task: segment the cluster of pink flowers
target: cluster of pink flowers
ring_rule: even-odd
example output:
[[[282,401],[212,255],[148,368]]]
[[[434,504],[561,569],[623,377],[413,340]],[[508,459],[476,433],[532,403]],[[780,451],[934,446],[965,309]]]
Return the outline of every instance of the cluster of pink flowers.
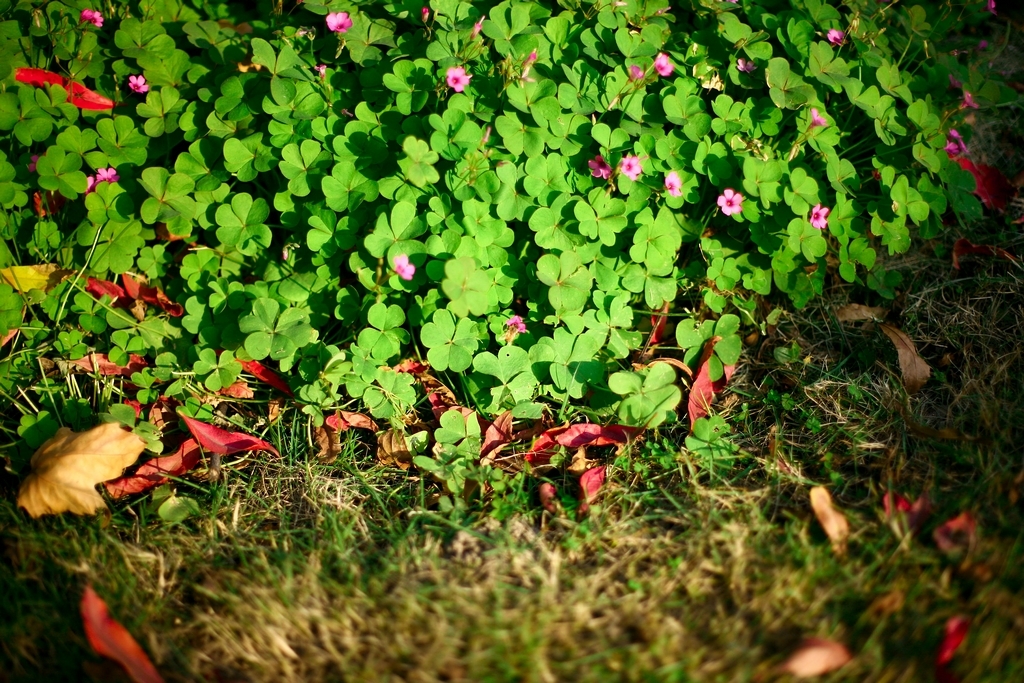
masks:
[[[329,30],[338,33],[346,33],[353,25],[350,15],[346,12],[337,12],[333,13],[329,13],[326,18],[326,22]]]
[[[967,149],[962,137],[956,129],[951,129],[947,135],[947,144],[944,149],[950,156],[956,156],[967,153]]]
[[[446,77],[447,84],[455,91],[461,93],[469,83],[472,77],[466,72],[465,67],[452,67],[447,70]]]
[[[101,12],[90,9],[83,9],[80,14],[80,23],[91,23],[98,28],[103,26],[104,20]]]
[[[393,263],[394,271],[399,278],[406,281],[412,280],[416,272],[416,268],[409,260],[408,256],[404,254],[400,254],[393,258]]]
[[[143,75],[133,75],[129,76],[128,83],[129,88],[134,92],[140,94],[145,94],[151,89]]]
[[[724,215],[729,216],[742,212],[742,203],[744,198],[742,194],[736,192],[730,188],[726,188],[717,200],[717,205],[721,208]]]
[[[820,230],[824,229],[829,225],[827,220],[831,210],[829,207],[826,207],[819,203],[812,208],[810,219],[811,226]]]
[[[85,194],[93,192],[100,183],[107,182],[118,182],[119,176],[113,167],[97,169],[96,174],[87,177],[87,188]]]

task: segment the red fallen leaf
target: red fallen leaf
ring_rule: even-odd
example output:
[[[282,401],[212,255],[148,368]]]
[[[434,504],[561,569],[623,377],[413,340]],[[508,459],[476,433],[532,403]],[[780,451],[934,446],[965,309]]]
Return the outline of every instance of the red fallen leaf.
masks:
[[[1000,211],[1004,211],[1007,203],[1014,193],[1013,188],[1001,171],[997,168],[981,164],[975,164],[968,159],[961,156],[952,157],[963,169],[971,173],[977,183],[975,192],[986,207]]]
[[[511,442],[513,437],[512,429],[513,425],[513,419],[511,411],[507,411],[497,417],[486,430],[484,434],[481,449],[481,458],[485,457]]]
[[[968,239],[961,238],[955,242],[952,253],[952,264],[955,269],[960,269],[959,257],[966,254],[977,254],[987,256],[996,256],[1016,263],[1017,259],[1013,254],[1001,248],[987,245],[974,245]]]
[[[579,481],[580,487],[580,513],[586,513],[589,509],[589,505],[593,500],[602,487],[605,481],[606,469],[603,465],[586,470],[581,476]]]
[[[106,603],[87,584],[80,605],[80,610],[87,639],[97,654],[114,660],[120,664],[135,683],[164,683],[162,678],[144,651],[122,625],[110,616]]]
[[[945,627],[945,634],[938,651],[936,661],[936,666],[945,666],[951,661],[955,653],[965,639],[970,625],[970,621],[966,616],[958,615],[947,620]]]
[[[179,304],[170,300],[161,289],[147,286],[128,273],[122,273],[122,279],[124,289],[131,298],[144,301],[148,304],[156,306],[173,317],[182,317],[185,309]]]
[[[100,111],[113,109],[115,102],[91,90],[76,82],[70,80],[59,74],[41,69],[21,67],[16,70],[16,80],[22,83],[39,87],[45,84],[59,85],[68,91],[68,102],[81,109]]]
[[[159,398],[151,407],[148,414],[148,421],[158,428],[162,429],[166,425],[173,421],[177,420],[177,415],[175,411],[180,402],[175,399],[164,396],[160,396]]]
[[[263,382],[271,386],[280,390],[288,396],[293,396],[293,393],[288,384],[279,374],[272,369],[268,368],[258,361],[253,360],[251,361],[240,361],[244,370]]]
[[[665,302],[659,312],[651,316],[651,323],[652,327],[647,348],[650,349],[657,345],[662,340],[667,321],[667,314],[669,307],[669,303]]]
[[[255,394],[246,382],[239,380],[226,387],[222,387],[217,393],[220,395],[241,399],[252,398]]]
[[[911,509],[911,505],[909,501],[901,495],[897,493],[887,492],[883,498],[883,506],[886,516],[889,517],[893,515],[893,506],[896,511],[907,512]]]
[[[692,384],[688,398],[688,411],[691,427],[691,431],[696,420],[709,414],[710,405],[715,395],[723,391],[735,370],[736,365],[724,366],[724,375],[714,382],[710,378],[708,362],[713,352],[714,346],[720,338],[716,337],[709,341],[699,362],[697,374]]]
[[[132,399],[124,399],[123,403],[130,406],[134,409],[136,415],[136,419],[141,417],[142,410],[142,406],[140,402],[136,400]]]
[[[0,349],[8,342],[18,334],[20,328],[16,328],[8,331],[8,333],[2,338],[0,338]]]
[[[124,366],[117,365],[110,361],[107,355],[93,353],[83,358],[71,361],[70,363],[88,372],[96,372],[105,376],[116,375],[128,377],[135,372],[139,372],[147,366],[145,359],[137,354],[130,354],[128,365]]]
[[[883,497],[883,506],[886,517],[891,517],[898,513],[906,515],[907,526],[911,532],[917,532],[929,515],[931,510],[931,505],[927,494],[923,494],[912,503],[898,493],[887,492]]]
[[[120,300],[122,305],[126,305],[129,297],[125,289],[113,282],[98,279],[93,277],[89,277],[85,288],[88,293],[99,299],[106,295],[112,299],[112,303],[115,304]]]
[[[140,493],[160,485],[168,481],[168,476],[179,476],[193,469],[200,462],[202,450],[195,439],[189,437],[175,453],[151,459],[140,466],[134,474],[124,476],[104,483],[110,495],[116,499],[132,494]]]
[[[937,546],[944,552],[953,552],[966,550],[973,546],[976,538],[976,529],[977,523],[971,512],[963,512],[959,515],[948,520],[934,530],[933,537]]]
[[[540,484],[538,491],[541,505],[546,511],[552,514],[557,514],[557,509],[556,504],[557,492],[556,488],[552,483],[545,482]]]
[[[374,432],[378,431],[378,425],[369,417],[360,413],[338,410],[332,415],[326,418],[325,423],[331,428],[339,432],[346,431],[350,428],[366,429]]]
[[[554,439],[557,435],[567,430],[568,426],[563,426],[550,429],[540,434],[534,442],[530,450],[524,455],[524,459],[533,466],[540,466],[547,465],[552,457],[557,453],[558,442]]]
[[[422,374],[430,370],[430,366],[426,363],[415,359],[408,359],[401,362],[393,368],[395,372],[406,373],[417,375]]]
[[[555,441],[560,445],[573,448],[584,446],[603,446],[626,443],[642,429],[621,425],[611,425],[605,426],[588,423],[574,424],[555,435]]]
[[[42,218],[47,216],[56,214],[66,203],[66,199],[61,194],[50,191],[43,192],[35,191],[33,194],[33,205],[34,211],[38,217]],[[45,197],[45,206],[44,203],[44,195]]]
[[[279,456],[279,452],[269,443],[251,435],[226,430],[197,420],[183,414],[179,411],[178,415],[198,442],[205,450],[222,455],[230,455],[241,451],[261,450],[269,452]]]

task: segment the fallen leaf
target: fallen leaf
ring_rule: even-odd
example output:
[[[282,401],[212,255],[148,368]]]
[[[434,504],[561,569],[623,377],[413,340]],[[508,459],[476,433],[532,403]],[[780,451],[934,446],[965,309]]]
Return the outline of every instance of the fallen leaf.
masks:
[[[134,473],[106,482],[105,486],[109,494],[116,499],[132,494],[140,493],[166,483],[169,476],[180,476],[194,469],[200,463],[202,451],[197,441],[189,437],[178,449],[175,453],[154,458],[142,464]]]
[[[907,527],[912,533],[916,533],[921,527],[931,512],[931,505],[927,494],[922,494],[912,503],[898,493],[888,492],[883,496],[883,507],[886,517],[890,518],[898,514],[904,515],[907,522]]]
[[[540,484],[538,491],[541,505],[543,509],[552,514],[557,514],[558,509],[557,494],[556,488],[552,483],[545,482]]]
[[[284,399],[278,398],[273,398],[268,403],[268,421],[271,423],[275,422],[280,416],[284,407]]]
[[[976,182],[976,189],[974,193],[978,196],[986,207],[1000,211],[1004,211],[1007,203],[1013,194],[1013,189],[1010,183],[1001,171],[997,168],[981,164],[976,164],[962,156],[958,156],[953,159],[965,170],[971,173]]]
[[[549,464],[551,458],[558,452],[557,448],[558,444],[555,438],[558,434],[568,429],[568,427],[564,426],[550,429],[540,434],[533,443],[530,450],[524,454],[524,459],[534,467],[543,466]]]
[[[839,322],[849,322],[865,320],[884,320],[888,313],[888,309],[881,307],[871,307],[860,304],[848,304],[836,310],[836,317]]]
[[[35,191],[33,194],[33,207],[37,216],[41,218],[55,214],[66,204],[66,198],[59,193],[52,191],[47,191],[43,192]],[[45,206],[44,203],[44,195],[45,197]]]
[[[948,520],[935,529],[932,537],[941,551],[949,553],[965,551],[969,550],[975,544],[977,523],[971,512],[962,512],[961,514]]]
[[[513,433],[513,419],[511,411],[506,411],[497,417],[489,426],[483,436],[481,447],[481,459],[483,459],[499,450],[505,445],[511,442]]]
[[[8,342],[16,336],[20,330],[20,328],[13,328],[8,331],[0,340],[0,349]]]
[[[378,428],[377,424],[368,416],[360,413],[338,410],[326,419],[325,423],[339,432],[354,428],[364,429],[376,432]]]
[[[61,269],[57,264],[41,264],[43,265],[13,266],[0,269],[0,277],[18,292],[24,293],[36,289],[47,292],[75,272],[73,270]]]
[[[321,463],[329,464],[335,461],[341,452],[342,446],[340,436],[338,430],[330,426],[325,421],[325,424],[314,429],[314,438],[317,448],[317,458]]]
[[[268,368],[258,361],[253,360],[251,361],[240,361],[243,370],[265,383],[280,390],[288,396],[292,396],[293,393],[287,382],[276,372],[272,369]]]
[[[413,455],[402,430],[394,429],[384,432],[378,436],[378,446],[377,455],[380,462],[385,465],[397,467],[403,470],[408,470],[411,465]]]
[[[590,504],[594,499],[604,484],[606,475],[606,469],[603,465],[589,469],[582,474],[579,481],[580,489],[580,499],[581,503],[579,509],[581,513],[586,513],[589,509]]]
[[[896,348],[906,390],[910,394],[917,393],[925,385],[931,374],[931,368],[918,354],[914,342],[901,330],[891,325],[883,323],[878,326],[884,334],[891,340]]]
[[[157,400],[150,408],[147,418],[147,420],[159,429],[163,429],[167,425],[173,422],[177,421],[177,416],[176,409],[181,403],[175,399],[164,396],[160,396]]]
[[[58,85],[68,91],[68,102],[74,106],[83,109],[98,111],[110,110],[115,106],[113,101],[86,88],[82,85],[70,80],[59,74],[41,69],[23,67],[17,69],[15,79],[20,82],[38,87],[45,84]]]
[[[724,366],[724,375],[714,382],[710,378],[708,362],[718,339],[717,337],[708,342],[700,360],[697,373],[691,386],[688,398],[688,412],[691,429],[697,420],[708,415],[711,403],[715,395],[722,392],[735,371],[736,365]]]
[[[70,361],[70,363],[88,372],[107,376],[116,375],[130,377],[133,373],[142,371],[147,365],[144,358],[136,354],[130,354],[128,365],[122,366],[111,362],[106,354],[98,354],[94,353],[80,359]]]
[[[226,387],[222,387],[217,393],[220,395],[227,396],[233,398],[244,399],[253,398],[254,393],[247,383],[241,380],[239,380]]]
[[[808,638],[803,641],[799,647],[780,667],[781,671],[792,675],[798,678],[805,678],[817,676],[839,669],[853,659],[848,649],[843,645],[834,641],[820,638]]]
[[[125,628],[110,616],[107,605],[87,584],[80,605],[80,610],[87,639],[97,654],[114,660],[121,664],[134,683],[163,683],[163,679],[153,665],[144,651]]]
[[[588,470],[598,466],[599,462],[588,458],[586,447],[579,447],[574,452],[568,465],[565,469],[567,473],[577,476],[582,476]]]
[[[161,289],[147,286],[140,280],[128,273],[122,273],[122,280],[124,289],[130,297],[158,307],[172,317],[181,317],[185,314],[183,306],[170,300]]]
[[[229,455],[240,452],[257,450],[270,452],[279,457],[277,449],[269,443],[252,435],[236,432],[232,432],[187,416],[179,411],[179,416],[202,448],[212,453],[223,455]]]
[[[890,615],[900,611],[903,607],[905,602],[905,596],[903,592],[899,590],[894,590],[876,598],[871,604],[868,609],[869,612],[877,617],[881,617]]]
[[[415,359],[406,359],[393,368],[395,372],[412,374],[415,375],[420,375],[430,370],[430,366],[426,362]]]
[[[952,253],[952,264],[955,269],[960,269],[959,257],[966,254],[975,254],[987,256],[996,256],[1010,261],[1016,263],[1018,259],[1011,253],[999,247],[984,245],[977,245],[973,244],[967,239],[962,238],[955,241]]]
[[[937,652],[935,668],[935,672],[938,683],[959,683],[959,678],[949,671],[948,666],[957,650],[965,639],[969,628],[970,622],[966,616],[958,615],[947,620],[944,629],[944,636]]]
[[[136,419],[140,419],[142,411],[142,406],[140,402],[134,399],[124,399],[123,403],[132,407],[135,412]]]
[[[643,430],[639,428],[620,425],[611,425],[605,426],[589,423],[579,423],[559,430],[553,437],[555,442],[566,447],[575,448],[583,446],[603,446],[626,443],[634,436]]]
[[[810,489],[810,502],[817,518],[832,543],[833,551],[838,555],[844,555],[846,548],[846,543],[849,532],[849,525],[843,513],[833,507],[832,499],[827,489],[819,485]]]
[[[95,489],[95,485],[119,477],[124,469],[134,463],[145,448],[145,442],[133,433],[126,431],[117,423],[105,423],[84,432],[74,432],[65,427],[60,428],[55,436],[43,443],[31,458],[31,472],[22,483],[18,496],[18,506],[26,509],[30,516],[37,518],[45,514],[57,514],[68,511],[78,514],[92,514],[105,506],[102,496]]]
[[[113,282],[98,279],[93,277],[88,277],[85,290],[99,300],[105,295],[109,296],[112,300],[112,304],[117,304],[119,300],[123,304],[130,298],[125,290],[119,285]]]

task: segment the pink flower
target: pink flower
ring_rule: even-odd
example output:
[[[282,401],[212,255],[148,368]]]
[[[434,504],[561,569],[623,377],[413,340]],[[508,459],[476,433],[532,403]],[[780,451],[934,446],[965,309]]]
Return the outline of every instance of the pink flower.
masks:
[[[463,67],[452,67],[447,70],[446,75],[447,84],[457,92],[461,93],[469,83],[472,77],[471,75],[468,75]]]
[[[813,227],[821,230],[825,229],[828,225],[827,219],[831,209],[819,203],[812,208],[810,222]]]
[[[727,216],[742,212],[743,196],[730,188],[726,188],[717,200],[718,207],[721,207],[723,213]]]
[[[637,180],[642,173],[642,170],[639,157],[634,155],[627,155],[620,161],[619,170],[631,180]]]
[[[329,30],[338,33],[346,33],[353,25],[350,15],[346,12],[338,12],[334,13],[329,13],[326,18],[326,22]]]
[[[32,155],[30,164],[28,166],[28,170],[31,172],[36,172],[36,168],[37,162],[39,158],[39,155]]]
[[[133,75],[129,77],[128,82],[129,87],[133,92],[141,94],[147,93],[150,89],[150,87],[146,81],[145,77],[141,75]]]
[[[423,23],[427,23],[430,17],[430,8],[427,6],[423,6],[421,10],[421,18]]]
[[[102,27],[104,19],[101,12],[90,9],[83,9],[80,14],[80,23],[84,23],[86,22],[91,23],[96,27]]]
[[[996,5],[995,0],[988,0],[986,9],[995,16],[997,14],[996,9]]]
[[[481,20],[474,24],[473,28],[471,32],[471,39],[475,39],[481,33],[483,20],[482,18]]]
[[[515,331],[521,334],[526,332],[527,328],[521,316],[517,315],[513,315],[505,322],[505,327]]]
[[[977,48],[978,51],[982,51],[988,48],[988,41],[984,40],[981,40],[978,45]]]
[[[960,108],[967,108],[978,109],[979,105],[975,101],[970,92],[964,91],[963,102]]]
[[[416,269],[414,265],[410,263],[408,256],[404,254],[401,254],[394,257],[393,262],[395,273],[402,279],[408,281],[412,280],[416,271]]]
[[[666,176],[664,182],[664,187],[669,194],[674,197],[678,197],[682,194],[681,189],[682,183],[677,171],[671,171]]]
[[[326,73],[327,65],[325,64],[319,64],[314,67],[314,71],[322,78],[324,78]]]
[[[528,56],[525,62],[526,67],[532,64],[537,61],[538,57],[536,49],[534,49]]]
[[[951,129],[947,135],[947,144],[944,149],[950,156],[956,156],[967,153],[967,149],[960,134],[955,129]]]
[[[86,195],[94,191],[97,184],[96,176],[90,174],[87,178],[87,187],[85,193]]]
[[[830,29],[827,33],[827,38],[828,42],[834,46],[837,46],[842,44],[845,38],[845,34],[843,31],[836,29]]]
[[[103,168],[97,169],[96,176],[96,184],[103,182],[116,182],[119,180],[119,176],[114,168],[110,167],[111,168]]]
[[[828,127],[828,121],[820,115],[818,109],[812,107],[811,112],[811,121],[810,128],[812,129],[816,127]]]
[[[644,76],[644,71],[640,67],[636,65],[629,66],[629,81],[637,81],[641,80]]]
[[[949,83],[951,88],[957,89],[962,88],[962,83],[950,72],[949,77]]]
[[[658,74],[663,77],[671,76],[675,68],[666,53],[659,53],[654,61],[654,67]]]
[[[757,67],[754,63],[743,58],[738,58],[736,64],[737,69],[742,72],[747,73],[751,73],[757,69]]]
[[[588,165],[591,170],[592,176],[596,178],[609,179],[612,172],[612,168],[601,155],[599,155],[588,162]]]

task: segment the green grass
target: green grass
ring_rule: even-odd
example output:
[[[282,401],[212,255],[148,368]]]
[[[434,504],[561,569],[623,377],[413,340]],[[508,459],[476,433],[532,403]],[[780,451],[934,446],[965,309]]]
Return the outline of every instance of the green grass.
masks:
[[[832,314],[849,296],[839,287],[813,308],[786,314],[774,334],[749,347],[729,392],[715,407],[730,423],[741,451],[731,466],[711,470],[680,446],[684,431],[664,431],[616,458],[608,484],[588,517],[576,521],[573,481],[562,482],[564,516],[541,514],[533,480],[523,476],[490,504],[442,514],[432,503],[435,486],[410,472],[381,468],[369,443],[354,435],[336,464],[322,465],[312,459],[306,424],[286,415],[270,433],[284,456],[228,463],[221,482],[182,480],[176,486],[201,501],[202,514],[179,525],[167,525],[149,510],[145,496],[96,518],[54,517],[33,521],[14,508],[18,479],[7,473],[0,483],[0,681],[116,680],[117,669],[91,654],[76,609],[84,584],[91,583],[170,680],[265,681],[774,681],[776,668],[806,635],[846,642],[856,658],[826,681],[928,681],[946,620],[957,613],[971,616],[972,628],[953,665],[962,681],[1024,681],[1024,516],[1018,496],[1024,486],[1024,404],[1020,392],[1024,363],[1024,278],[1014,266],[976,258],[952,278],[946,257],[917,256],[903,264],[916,278],[901,303],[901,324],[938,372],[923,392],[909,399],[903,392],[895,356],[881,335],[858,325],[838,325]],[[825,484],[852,524],[847,556],[837,558],[808,507],[808,488]],[[920,534],[912,538],[881,514],[881,493],[890,487],[910,497],[929,490],[936,509]],[[965,557],[949,557],[934,547],[933,527],[964,509],[978,516],[978,542]],[[914,435],[899,406],[921,424],[959,429],[976,441],[941,441]],[[780,363],[773,349],[799,343],[799,357]]]

